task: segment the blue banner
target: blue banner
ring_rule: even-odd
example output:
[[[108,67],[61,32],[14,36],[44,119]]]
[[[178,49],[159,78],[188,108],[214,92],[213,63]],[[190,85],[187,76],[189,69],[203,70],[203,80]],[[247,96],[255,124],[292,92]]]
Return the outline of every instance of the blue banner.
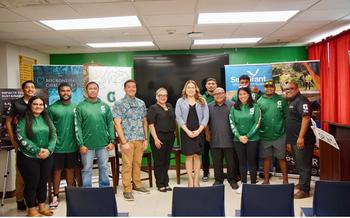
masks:
[[[84,98],[83,81],[83,66],[65,65],[34,65],[33,68],[34,75],[34,79],[37,88],[48,88],[49,106],[59,99],[58,91],[57,88],[60,83],[65,82],[69,83],[72,87],[72,101],[76,104],[80,103]]]
[[[260,91],[264,91],[263,86],[264,82],[267,80],[272,79],[272,65],[270,64],[266,64],[262,65],[226,65],[225,68],[225,77],[226,91],[236,91],[239,87],[239,77],[242,75],[248,75],[250,78],[250,87],[252,87],[256,85]]]

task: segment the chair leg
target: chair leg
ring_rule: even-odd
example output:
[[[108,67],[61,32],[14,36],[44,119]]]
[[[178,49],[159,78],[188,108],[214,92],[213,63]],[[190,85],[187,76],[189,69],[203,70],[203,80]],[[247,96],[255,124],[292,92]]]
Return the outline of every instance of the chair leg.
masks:
[[[149,177],[149,181],[150,187],[153,187],[152,174],[152,166],[151,159],[151,155],[148,155],[147,158],[148,171]]]
[[[116,157],[114,156],[115,157],[110,157],[111,166],[112,172],[113,188],[115,193],[117,193],[117,183],[116,168]]]
[[[176,176],[177,184],[180,184],[180,151],[176,150],[175,153],[175,158],[176,172]]]

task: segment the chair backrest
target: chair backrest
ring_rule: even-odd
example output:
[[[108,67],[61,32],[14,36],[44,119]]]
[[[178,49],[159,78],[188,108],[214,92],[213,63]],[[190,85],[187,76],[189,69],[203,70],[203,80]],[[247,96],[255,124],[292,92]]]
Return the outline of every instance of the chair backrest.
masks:
[[[260,185],[252,184],[243,184],[243,188],[241,198],[241,206],[240,215],[243,216],[294,216],[294,184],[286,184],[268,185],[258,184]]]
[[[172,204],[172,216],[200,216],[204,217],[209,216],[225,216],[224,195],[224,185],[216,185],[218,186],[200,187],[191,188],[185,187],[174,187],[173,191]]]
[[[65,187],[66,194],[67,212],[67,216],[82,216],[80,217],[89,216],[96,216],[94,217],[103,216],[118,216],[117,210],[117,206],[114,191],[112,187],[91,188],[73,187]]]
[[[313,211],[315,216],[350,216],[350,181],[316,181],[315,185],[315,189],[313,203]]]

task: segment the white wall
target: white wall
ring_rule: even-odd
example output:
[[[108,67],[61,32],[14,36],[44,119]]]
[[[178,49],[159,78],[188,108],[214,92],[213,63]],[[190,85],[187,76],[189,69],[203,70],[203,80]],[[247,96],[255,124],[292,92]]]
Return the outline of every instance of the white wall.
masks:
[[[1,79],[0,88],[19,88],[20,86],[19,60],[19,55],[25,56],[36,59],[38,64],[49,64],[49,54],[42,53],[32,49],[15,45],[8,43],[0,43],[0,71]]]
[[[29,57],[36,59],[38,64],[49,64],[49,55],[37,51],[32,49],[14,45],[9,43],[0,43],[0,88],[20,88],[19,58],[20,54],[21,55]],[[8,167],[10,174],[8,177],[7,182],[6,191],[15,191],[15,154],[13,149],[9,158],[9,167]],[[7,154],[7,151],[0,151],[0,192],[2,192],[4,177]]]

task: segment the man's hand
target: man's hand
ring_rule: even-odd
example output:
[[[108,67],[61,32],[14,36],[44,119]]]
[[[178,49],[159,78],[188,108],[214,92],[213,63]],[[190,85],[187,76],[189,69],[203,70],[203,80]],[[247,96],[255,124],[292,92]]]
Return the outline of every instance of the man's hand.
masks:
[[[158,138],[154,140],[155,146],[158,148],[156,149],[160,149],[163,143],[162,143]]]
[[[286,147],[287,152],[290,153],[292,152],[292,149],[291,144],[287,144]]]
[[[106,146],[107,151],[110,151],[114,149],[114,144],[110,143]]]
[[[130,145],[130,144],[126,142],[126,143],[120,145],[121,151],[122,153],[126,154],[126,155],[130,153],[131,150]]]
[[[146,150],[148,146],[148,140],[146,139],[144,140],[143,141],[143,150]]]
[[[88,148],[85,146],[81,146],[79,149],[80,154],[86,154],[88,152]]]
[[[298,137],[297,141],[297,145],[298,149],[303,149],[304,147],[304,138]]]

